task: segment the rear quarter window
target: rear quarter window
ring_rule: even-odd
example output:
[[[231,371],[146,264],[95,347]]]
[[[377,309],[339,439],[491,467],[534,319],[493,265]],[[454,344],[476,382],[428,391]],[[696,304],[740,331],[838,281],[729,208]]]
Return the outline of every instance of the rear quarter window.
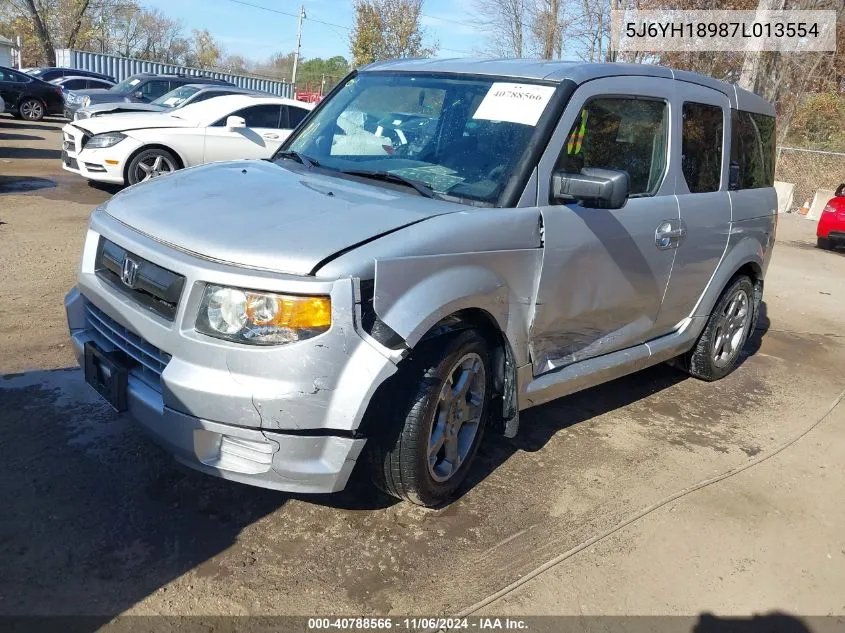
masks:
[[[731,188],[735,189],[749,189],[773,186],[775,161],[776,129],[774,117],[734,109],[732,113],[731,165],[739,170],[738,184]]]

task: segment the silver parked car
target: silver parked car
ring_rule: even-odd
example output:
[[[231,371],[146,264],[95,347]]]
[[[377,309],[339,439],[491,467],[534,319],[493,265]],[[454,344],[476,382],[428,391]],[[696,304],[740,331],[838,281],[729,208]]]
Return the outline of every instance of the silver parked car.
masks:
[[[529,61],[406,60],[375,64],[350,74],[302,123],[272,160],[207,164],[126,189],[92,213],[77,286],[65,298],[70,331],[86,379],[118,410],[126,410],[181,461],[207,473],[250,484],[300,493],[342,490],[358,460],[389,494],[420,504],[435,505],[450,499],[466,476],[485,431],[517,434],[520,411],[667,360],[703,380],[719,379],[734,370],[758,316],[776,225],[776,196],[773,188],[774,108],[751,93],[707,77],[653,66]]]

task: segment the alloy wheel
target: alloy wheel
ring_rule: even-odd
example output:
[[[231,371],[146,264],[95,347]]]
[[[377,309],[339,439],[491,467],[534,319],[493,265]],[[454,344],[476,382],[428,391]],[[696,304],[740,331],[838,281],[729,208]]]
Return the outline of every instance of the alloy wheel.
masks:
[[[712,361],[718,367],[725,367],[734,360],[742,345],[751,317],[751,304],[749,294],[740,287],[728,300],[723,311],[719,316],[714,333],[714,343],[712,347]]]
[[[429,473],[435,481],[444,482],[454,476],[471,451],[480,427],[486,393],[486,372],[483,360],[477,353],[472,352],[463,356],[454,364],[441,388],[437,406],[429,435],[427,456]]]
[[[23,102],[20,107],[20,113],[23,118],[29,120],[40,120],[43,116],[44,112],[42,104],[36,100],[30,99]]]
[[[161,154],[152,154],[138,162],[136,174],[138,182],[149,180],[156,177],[174,172],[176,168],[175,164],[167,157]]]

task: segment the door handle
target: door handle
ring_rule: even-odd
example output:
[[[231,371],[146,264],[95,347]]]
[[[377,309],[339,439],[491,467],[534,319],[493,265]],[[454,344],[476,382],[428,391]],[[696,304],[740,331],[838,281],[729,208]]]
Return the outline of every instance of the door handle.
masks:
[[[274,140],[279,138],[279,135],[274,133],[266,133],[261,136],[266,139]]]
[[[678,226],[676,221],[663,221],[657,228],[655,232],[655,244],[659,249],[664,250],[678,246],[685,236],[687,230],[682,226]]]

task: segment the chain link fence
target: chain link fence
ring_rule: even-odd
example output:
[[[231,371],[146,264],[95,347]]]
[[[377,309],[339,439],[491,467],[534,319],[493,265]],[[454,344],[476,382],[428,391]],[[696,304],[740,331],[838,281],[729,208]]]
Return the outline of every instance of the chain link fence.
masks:
[[[845,153],[810,150],[778,146],[777,151],[776,180],[795,184],[793,211],[802,206],[807,199],[812,200],[816,190],[823,189],[836,190],[839,185],[845,182]]]

